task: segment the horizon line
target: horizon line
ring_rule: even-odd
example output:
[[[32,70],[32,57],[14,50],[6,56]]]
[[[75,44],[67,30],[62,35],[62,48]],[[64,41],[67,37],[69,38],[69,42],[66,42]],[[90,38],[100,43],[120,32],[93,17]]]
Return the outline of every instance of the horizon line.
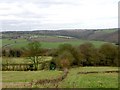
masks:
[[[41,31],[39,30],[44,31],[53,31],[66,30],[98,30],[111,29],[120,29],[116,27],[117,28],[101,28],[91,29],[93,28],[85,29],[77,29],[79,28],[73,29],[40,29],[28,30],[0,30],[0,32],[14,32],[17,31],[15,32],[19,31],[17,32],[22,31]]]

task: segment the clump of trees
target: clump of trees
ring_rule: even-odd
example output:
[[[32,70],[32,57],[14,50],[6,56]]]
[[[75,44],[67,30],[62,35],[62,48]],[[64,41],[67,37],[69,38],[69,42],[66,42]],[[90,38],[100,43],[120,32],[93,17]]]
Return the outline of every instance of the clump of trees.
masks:
[[[65,65],[63,64],[70,66],[68,67],[73,66],[118,66],[118,46],[114,45],[110,43],[106,43],[101,46],[102,47],[96,48],[95,47],[92,43],[88,42],[87,43],[81,44],[81,45],[77,47],[73,47],[72,45],[68,44],[64,44],[60,45],[58,49],[57,50],[53,52],[53,62],[54,60],[59,68],[60,66],[59,64]]]
[[[78,48],[79,52],[81,53],[83,57],[81,61],[80,60],[81,65],[86,66],[96,66],[98,64],[99,60],[99,53],[97,49],[96,49],[92,43],[88,42],[87,43],[81,44]]]
[[[108,66],[112,65],[113,66],[118,65],[118,47],[112,44],[108,43],[105,43],[107,44],[103,44],[99,49],[99,52],[101,56],[100,61],[100,65],[108,65]]]
[[[70,44],[62,44],[57,48],[59,49],[54,50],[52,55],[53,57],[53,62],[55,62],[58,68],[65,68],[63,69],[67,68],[67,69],[72,66],[74,65],[78,65],[80,59],[80,55],[77,49]]]

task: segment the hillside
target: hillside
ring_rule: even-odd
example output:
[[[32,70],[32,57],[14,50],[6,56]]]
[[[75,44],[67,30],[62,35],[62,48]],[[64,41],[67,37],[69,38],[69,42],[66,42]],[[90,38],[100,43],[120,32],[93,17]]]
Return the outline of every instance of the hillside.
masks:
[[[113,28],[115,29],[81,29],[65,30],[43,30],[27,31],[14,31],[2,32],[2,38],[13,38],[13,39],[21,37],[28,38],[34,35],[49,36],[60,36],[71,37],[75,39],[90,40],[104,41],[108,42],[117,43],[118,41],[118,32],[117,28]]]

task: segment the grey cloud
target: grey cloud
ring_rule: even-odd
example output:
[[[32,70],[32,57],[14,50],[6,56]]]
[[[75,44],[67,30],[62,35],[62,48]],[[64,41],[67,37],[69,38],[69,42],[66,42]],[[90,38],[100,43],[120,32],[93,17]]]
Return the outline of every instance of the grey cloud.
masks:
[[[5,19],[3,22],[2,20],[1,26],[2,24],[2,28],[3,32],[5,30],[32,30],[36,28],[37,27],[42,25],[40,25],[41,23],[42,22],[34,21],[21,21],[11,20],[7,21],[9,20],[6,21]]]
[[[81,9],[83,7],[79,7],[80,5],[82,6],[83,2],[80,1],[88,1],[86,0],[0,0],[0,3],[5,3],[9,5],[14,3],[15,7],[17,7],[19,8],[8,13],[0,13],[0,16],[4,16],[9,19],[10,14],[12,17],[13,15],[13,19],[15,18],[15,20],[5,20],[0,21],[3,30],[25,30],[42,29],[56,29],[73,28],[87,28],[91,27],[92,23],[87,20],[86,18],[90,17],[86,15],[85,14],[89,14],[87,13],[86,13],[83,15],[82,16],[82,11],[83,9],[83,13],[86,12],[93,11],[88,8],[87,10],[84,2],[84,7],[85,8]],[[105,10],[101,10],[100,2],[98,0],[99,9],[101,11],[101,15],[99,15],[95,14],[101,18],[97,18],[95,22],[92,18],[92,21],[96,23],[96,26],[101,24],[102,23],[97,23],[100,21],[103,23],[106,19],[111,20],[111,16],[116,19],[118,17],[114,17],[114,15],[111,15],[110,17],[106,15],[105,18],[103,15],[107,14],[105,13],[107,12],[103,12]],[[26,6],[28,4],[32,5],[31,4],[31,3],[37,7],[34,10],[37,8],[38,12],[39,13],[29,10],[28,10],[30,6],[29,5],[26,9],[24,6]],[[112,1],[113,0],[105,0],[105,2],[109,1],[108,5],[110,3],[111,3],[110,6],[113,4]],[[97,12],[90,12],[91,16]],[[9,7],[6,8],[1,8],[4,9],[8,9],[9,12]],[[95,8],[95,11],[97,11],[97,5]],[[64,21],[70,21],[70,24],[69,22],[65,23]],[[43,9],[42,12],[38,11],[42,9]],[[104,0],[99,0],[101,1],[104,3]],[[21,9],[23,10],[19,12],[19,9]],[[13,11],[17,11],[18,9],[18,13],[17,13]],[[106,4],[104,4],[103,7],[105,7]],[[45,21],[50,23],[45,23],[44,23]],[[68,11],[70,13],[65,13]],[[83,19],[82,19],[78,17],[82,17]],[[113,22],[112,24],[113,24],[117,25]],[[83,20],[83,24],[81,21]],[[55,23],[51,23],[52,21]],[[93,5],[89,6],[92,7],[92,6]],[[94,9],[94,8],[95,7],[91,8]],[[104,13],[102,15],[102,12]],[[84,15],[86,16],[84,18]],[[96,0],[91,0],[94,1]],[[45,12],[43,11],[46,10]],[[50,15],[52,14],[53,16]],[[61,22],[63,23],[58,23]],[[13,7],[12,9],[14,9]],[[30,9],[32,9],[31,7]],[[114,8],[113,10],[115,10]],[[59,9],[60,11],[59,13]],[[77,11],[78,9],[78,13]],[[95,16],[94,18],[96,18]],[[99,28],[98,26],[97,28]],[[111,11],[112,13],[112,10]],[[75,11],[77,12],[74,12]],[[107,18],[108,17],[110,18]]]
[[[14,20],[6,21],[4,20],[2,23],[2,29],[3,31],[10,30],[10,31],[15,30],[21,30],[19,31],[24,30],[51,30],[66,29],[71,29],[69,28],[74,29],[78,28],[83,24],[81,23],[77,24],[79,23],[71,23],[67,24],[69,23],[65,24],[42,24],[42,22],[34,21],[18,21]]]

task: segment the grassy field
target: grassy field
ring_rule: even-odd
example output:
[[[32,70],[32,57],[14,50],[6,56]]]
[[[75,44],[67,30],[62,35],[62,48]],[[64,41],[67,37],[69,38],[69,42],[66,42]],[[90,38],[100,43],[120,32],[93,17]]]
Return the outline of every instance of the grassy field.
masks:
[[[49,71],[45,70],[47,71],[4,71],[2,72],[2,76],[3,82],[29,82],[33,80],[42,79],[44,79],[56,77],[62,73],[59,71]],[[49,78],[48,76],[49,74]]]
[[[80,40],[74,40],[76,41],[72,40],[74,41],[61,42],[57,41],[59,42],[41,42],[42,47],[45,48],[56,48],[61,44],[68,43],[74,46],[80,46],[78,45],[82,44],[86,42],[90,42],[94,44],[96,46],[94,47],[99,47],[103,44],[107,42],[99,41],[94,41]],[[10,39],[12,40],[7,39],[3,39],[2,42],[2,46],[8,45],[6,47],[20,48],[25,47],[26,47],[26,46],[29,42],[25,39]]]
[[[18,48],[23,47],[29,43],[26,39],[2,39],[2,46],[8,45],[6,46],[14,47]]]
[[[48,42],[50,43],[46,42],[42,42],[42,45],[45,49],[45,47],[50,48],[56,48],[61,44],[67,43],[73,45],[74,46],[78,46],[86,42],[90,42],[94,44],[96,46],[94,47],[99,47],[106,42],[100,41],[93,41],[81,40],[77,40],[79,41],[75,41],[63,42],[54,42],[56,43]]]
[[[69,70],[69,73],[67,77],[62,81],[58,83],[56,83],[58,86],[58,88],[117,88],[118,86],[118,73],[96,73],[92,74],[94,73],[88,74],[78,74],[78,72],[95,71],[105,71],[114,70],[118,70],[118,68],[116,67],[80,67],[78,68],[73,68]],[[45,71],[24,71],[26,72],[22,71],[2,71],[2,77],[3,87],[13,87],[15,88],[16,86],[12,84],[15,83],[19,83],[17,82],[21,83],[30,82],[32,80],[44,79],[48,78],[54,78],[58,76],[63,72],[59,71],[56,71],[58,70],[52,71],[47,70]],[[43,85],[33,86],[33,88],[55,88],[55,85],[51,84],[47,84]],[[26,86],[21,86],[19,85],[20,88]],[[49,77],[48,76],[49,74]]]

